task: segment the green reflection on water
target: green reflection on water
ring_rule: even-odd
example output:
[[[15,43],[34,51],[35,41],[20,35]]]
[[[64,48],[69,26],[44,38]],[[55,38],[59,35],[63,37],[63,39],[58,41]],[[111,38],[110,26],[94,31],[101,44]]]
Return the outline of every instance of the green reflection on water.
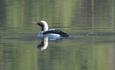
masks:
[[[113,55],[114,51],[111,49],[115,49],[113,46],[115,45],[114,42],[115,40],[113,35],[111,36],[95,36],[79,35],[80,39],[78,38],[71,40],[65,40],[58,43],[51,43],[51,41],[47,50],[42,52],[38,49],[36,47],[38,43],[39,45],[39,41],[36,41],[36,39],[32,39],[32,41],[30,35],[35,36],[39,29],[39,27],[35,24],[32,22],[37,22],[41,20],[41,19],[45,19],[49,24],[52,28],[52,26],[56,27],[70,27],[67,29],[62,28],[62,30],[64,30],[68,32],[69,33],[77,35],[79,31],[80,32],[115,32],[115,30],[114,25],[115,27],[114,18],[114,4],[113,0],[100,0],[102,1],[95,0],[97,1],[91,0],[27,0],[1,0],[0,3],[1,10],[0,13],[2,19],[0,19],[0,66],[0,70],[109,70],[114,70],[114,63],[111,62],[115,60],[109,60],[115,58],[111,55]],[[25,38],[28,36],[30,39]]]

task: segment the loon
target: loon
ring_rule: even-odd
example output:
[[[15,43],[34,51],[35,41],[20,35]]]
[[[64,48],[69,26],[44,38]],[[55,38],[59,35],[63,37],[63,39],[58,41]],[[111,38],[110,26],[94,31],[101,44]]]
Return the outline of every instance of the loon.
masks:
[[[48,23],[46,21],[42,20],[36,24],[39,25],[41,27],[41,31],[38,33],[37,37],[41,39],[42,39],[47,36],[48,38],[48,40],[58,40],[66,38],[70,37],[68,36],[70,35],[60,30],[56,29],[48,29]]]

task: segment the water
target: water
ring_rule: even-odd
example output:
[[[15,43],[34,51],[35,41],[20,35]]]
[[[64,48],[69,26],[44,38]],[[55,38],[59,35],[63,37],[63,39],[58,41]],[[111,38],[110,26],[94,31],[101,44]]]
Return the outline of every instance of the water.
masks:
[[[114,20],[115,18],[114,13],[115,9],[114,8],[114,0],[100,0],[102,1],[96,0],[0,0],[0,53],[0,70],[115,70],[115,50],[115,25]],[[40,44],[41,40],[37,40],[36,37],[37,33],[40,31],[39,27],[35,24],[32,22],[37,22],[41,20],[42,19],[43,19],[47,21],[50,27],[52,27],[63,30],[71,35],[71,37],[67,39],[59,41],[50,41],[47,49],[43,51],[36,47]]]
[[[40,30],[34,31],[31,31],[31,28],[29,29],[24,28],[25,31],[21,32],[22,31],[14,31],[17,29],[11,27],[7,29],[9,30],[5,30],[4,27],[1,27],[0,32],[1,30],[0,39],[1,37],[0,42],[0,70],[108,70],[108,68],[111,70],[115,69],[114,68],[114,54],[115,38],[115,33],[113,32],[93,32],[87,31],[84,29],[78,30],[80,29],[72,28],[57,28],[63,30],[68,33],[69,33],[71,37],[67,39],[59,41],[50,41],[47,49],[43,51],[37,48],[37,45],[39,45],[41,40],[36,39],[37,32]]]

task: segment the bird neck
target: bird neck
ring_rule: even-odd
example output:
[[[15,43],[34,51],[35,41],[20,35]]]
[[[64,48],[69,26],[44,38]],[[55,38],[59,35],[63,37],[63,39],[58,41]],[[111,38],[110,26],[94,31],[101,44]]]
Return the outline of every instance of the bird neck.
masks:
[[[48,29],[48,24],[46,23],[44,23],[44,26],[40,29],[43,31],[47,31]]]

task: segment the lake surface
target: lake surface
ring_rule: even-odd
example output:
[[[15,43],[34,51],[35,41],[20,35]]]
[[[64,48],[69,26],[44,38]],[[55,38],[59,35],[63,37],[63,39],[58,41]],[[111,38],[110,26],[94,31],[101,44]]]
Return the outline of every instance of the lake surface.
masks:
[[[114,56],[115,50],[114,52],[115,46],[115,33],[113,32],[92,32],[90,28],[82,29],[81,30],[73,27],[74,28],[65,28],[59,27],[56,29],[60,29],[70,34],[71,37],[70,38],[59,41],[49,41],[49,44],[47,49],[43,51],[41,51],[38,47],[37,49],[37,45],[39,45],[41,40],[37,39],[36,36],[39,31],[39,27],[35,25],[36,29],[35,31],[31,31],[31,28],[26,27],[23,29],[19,29],[23,31],[19,31],[15,30],[18,28],[10,27],[6,27],[9,29],[5,29],[5,27],[0,27],[0,66],[0,70],[109,70],[113,70],[115,69],[114,67],[115,61],[114,63],[115,54]],[[101,30],[103,30],[102,28]]]
[[[114,0],[0,0],[0,70],[115,70],[115,8],[115,4]],[[43,19],[47,21],[49,25],[49,27],[54,28],[60,29],[69,34],[70,34],[70,38],[59,41],[49,41],[49,44],[47,49],[43,51],[36,47],[40,44],[41,40],[37,39],[36,36],[40,29],[35,23]]]

